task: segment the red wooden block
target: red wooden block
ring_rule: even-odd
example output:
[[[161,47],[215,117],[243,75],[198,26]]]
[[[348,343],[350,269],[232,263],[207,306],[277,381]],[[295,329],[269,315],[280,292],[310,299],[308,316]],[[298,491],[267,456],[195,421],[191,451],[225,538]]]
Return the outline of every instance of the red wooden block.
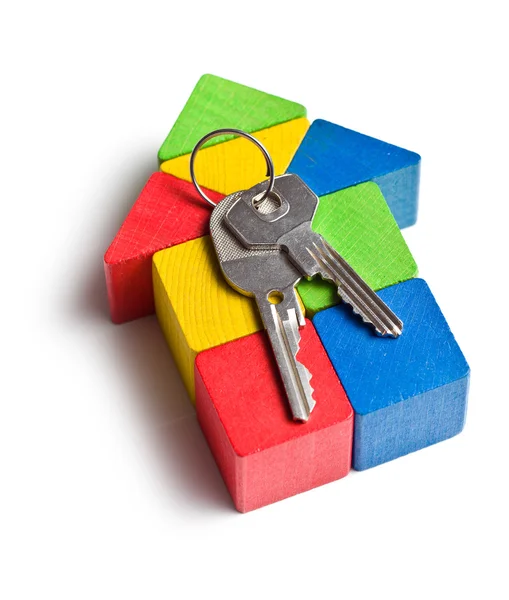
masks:
[[[307,424],[300,424],[292,421],[285,394],[266,333],[259,332],[200,353],[195,362],[196,394],[196,407],[198,419],[237,509],[241,512],[246,512],[338,479],[348,474],[351,463],[353,428],[353,410],[311,322],[306,320],[306,326],[300,330],[302,337],[299,359],[313,374],[314,397],[317,403]]]
[[[193,184],[164,173],[156,172],[149,179],[104,256],[104,264],[111,317],[114,323],[120,323],[154,313],[151,258],[155,252],[208,234],[211,209],[197,194]],[[223,198],[222,194],[207,190],[207,195],[216,202]]]

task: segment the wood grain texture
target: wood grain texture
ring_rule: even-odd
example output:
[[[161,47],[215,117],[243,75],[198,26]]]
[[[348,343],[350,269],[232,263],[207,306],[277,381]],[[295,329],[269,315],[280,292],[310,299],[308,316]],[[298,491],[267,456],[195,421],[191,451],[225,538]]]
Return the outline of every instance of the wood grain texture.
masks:
[[[202,351],[250,334],[263,328],[254,300],[242,295],[231,288],[222,275],[210,237],[206,236],[156,253],[153,258],[153,273],[155,304],[157,317],[190,396],[194,400],[194,361],[197,354]]]
[[[154,302],[152,280],[152,255],[158,251],[208,234],[211,209],[197,194],[193,185],[169,175],[160,172],[152,174],[104,256],[104,265],[111,317],[115,323],[120,323],[154,313]],[[209,190],[210,197],[217,202],[224,196]]]
[[[320,198],[319,206],[312,225],[313,230],[322,235],[365,280],[373,289],[378,290],[417,276],[417,266],[399,229],[377,185],[369,182],[351,187]],[[303,280],[297,288],[306,309],[306,315],[311,316],[339,302],[336,287],[318,277],[310,281]]]
[[[359,320],[346,306],[340,305],[319,313],[313,322],[355,411],[353,467],[358,470],[366,469],[454,436],[462,430],[465,421],[469,376],[469,367],[447,323],[427,285],[422,279],[414,279],[380,291],[379,295],[404,322],[403,334],[396,339],[378,337]]]
[[[414,224],[417,217],[418,196],[420,172],[420,156],[413,152],[323,120],[316,120],[312,124],[299,149],[293,159],[288,171],[300,176],[319,197],[367,181],[373,181],[378,184],[398,224],[402,228]]]
[[[232,140],[200,150],[195,162],[195,170],[197,179],[201,185],[226,195],[241,190],[248,189],[266,178],[267,169],[265,160],[259,149],[251,142],[243,138],[237,138]],[[301,118],[259,131],[255,132],[254,136],[266,147],[273,161],[276,175],[282,174],[286,171],[309,126],[309,120]],[[160,170],[190,182],[190,153],[162,163]]]
[[[282,383],[275,365],[267,335],[263,331],[198,354],[196,362],[196,406],[198,418],[237,509],[246,512],[338,479],[348,474],[351,462],[353,415],[351,406],[312,324],[308,320],[301,332],[302,337],[299,358],[313,373],[312,383],[317,404],[307,424],[299,424],[292,421]]]
[[[208,133],[219,128],[236,128],[251,133],[288,121],[306,116],[306,109],[299,104],[207,73],[201,77],[174,125],[160,149],[158,155],[161,162],[190,153],[199,139]],[[211,146],[231,138],[234,136],[221,136],[209,141],[207,145]]]

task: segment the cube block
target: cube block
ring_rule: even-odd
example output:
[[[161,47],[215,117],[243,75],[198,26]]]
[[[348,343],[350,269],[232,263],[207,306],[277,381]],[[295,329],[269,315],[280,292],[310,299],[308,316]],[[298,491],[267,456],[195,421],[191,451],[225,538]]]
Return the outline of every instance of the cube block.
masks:
[[[469,367],[457,343],[426,282],[421,279],[413,279],[382,290],[378,294],[404,323],[403,333],[397,339],[377,337],[346,305],[339,305],[317,314],[313,322],[342,383],[355,412],[353,467],[358,470],[369,468],[454,436],[462,430],[465,421],[469,378]]]
[[[285,393],[266,333],[260,332],[200,353],[196,360],[196,407],[198,419],[237,509],[246,512],[346,476],[350,469],[353,420],[352,408],[312,324],[309,320],[305,327],[301,328],[301,347],[298,358],[313,374],[311,382],[317,403],[307,424],[292,422]]]
[[[417,217],[418,196],[420,173],[420,156],[413,152],[323,120],[316,120],[312,124],[287,171],[300,176],[318,196],[326,195],[341,189],[371,180],[378,184],[400,228],[414,224]]]

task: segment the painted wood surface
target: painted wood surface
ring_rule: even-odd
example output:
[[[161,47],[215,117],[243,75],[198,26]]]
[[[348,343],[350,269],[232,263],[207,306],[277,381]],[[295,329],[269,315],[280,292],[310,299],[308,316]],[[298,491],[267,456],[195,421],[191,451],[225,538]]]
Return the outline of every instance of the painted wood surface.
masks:
[[[417,266],[409,249],[377,185],[369,182],[351,187],[320,198],[320,202],[312,224],[313,230],[322,235],[365,280],[373,289],[377,290],[417,276]],[[318,312],[339,303],[336,287],[330,283],[316,277],[310,281],[303,280],[297,287],[306,310],[306,314],[311,317]]]
[[[266,178],[267,166],[262,153],[253,143],[244,138],[238,138],[200,150],[195,161],[195,170],[198,182],[205,187],[226,195],[242,190],[248,189]],[[254,136],[266,147],[273,161],[276,175],[283,174],[287,169],[309,126],[309,120],[301,118],[255,132]],[[160,170],[190,182],[190,153],[162,163]]]
[[[117,324],[153,313],[154,305],[152,278],[152,255],[163,248],[171,247],[207,234],[209,230],[209,224],[211,209],[197,194],[192,184],[163,173],[157,172],[152,175],[146,184],[104,256],[104,265],[111,318]],[[224,196],[208,190],[210,197],[217,202]]]
[[[349,473],[351,461],[353,410],[311,322],[307,321],[306,327],[301,328],[302,337],[299,358],[313,373],[312,383],[317,404],[307,424],[299,424],[292,421],[284,391],[266,333],[262,332],[225,344],[199,354],[196,361],[196,406],[198,419],[238,511],[246,512],[338,479]]]
[[[197,354],[202,351],[250,334],[262,329],[260,317],[254,300],[239,293],[230,287],[222,275],[210,237],[206,236],[156,253],[153,258],[153,276],[156,313],[162,329],[176,362],[191,399],[194,399],[194,361]]]
[[[201,77],[167,137],[161,147],[158,154],[160,162],[190,153],[198,140],[209,132],[219,128],[236,128],[251,133],[288,121],[306,116],[306,110],[302,105],[207,73]],[[222,136],[209,141],[210,146],[232,138],[234,136]]]
[[[319,197],[367,181],[373,181],[378,184],[400,228],[414,224],[417,217],[418,196],[420,173],[420,156],[416,153],[326,121],[317,119],[312,124],[300,147],[287,170],[300,176]]]
[[[355,412],[353,467],[361,471],[454,436],[462,430],[465,421],[469,376],[469,367],[457,343],[426,282],[421,279],[415,279],[381,290],[378,294],[404,322],[403,334],[397,339],[379,338],[342,304],[317,314],[313,322],[348,396]]]

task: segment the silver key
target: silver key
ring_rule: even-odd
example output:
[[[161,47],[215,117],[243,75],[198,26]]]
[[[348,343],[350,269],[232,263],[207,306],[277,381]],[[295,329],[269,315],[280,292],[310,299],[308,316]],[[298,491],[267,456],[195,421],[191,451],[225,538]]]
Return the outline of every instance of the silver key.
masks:
[[[299,325],[304,326],[305,320],[294,288],[301,278],[301,274],[280,250],[249,250],[244,247],[224,224],[224,215],[239,197],[240,193],[235,193],[223,199],[212,212],[210,223],[210,232],[223,274],[230,285],[243,294],[254,297],[257,303],[264,326],[267,331],[286,392],[294,420],[307,421],[315,405],[313,397],[313,389],[310,383],[311,375],[307,368],[296,359],[300,341]],[[269,300],[269,296],[275,300],[281,302],[273,303]]]
[[[379,335],[397,337],[402,333],[403,323],[339,254],[322,236],[312,231],[311,224],[320,200],[297,175],[288,174],[276,178],[271,199],[272,204],[277,203],[277,208],[266,215],[262,207],[267,200],[257,204],[266,189],[266,182],[261,183],[246,191],[239,193],[237,202],[232,205],[225,218],[226,224],[247,249],[278,249],[286,251],[291,261],[308,280],[318,274],[324,279],[332,281],[337,287],[340,298],[352,306],[355,313],[360,315],[365,322],[372,324]]]

